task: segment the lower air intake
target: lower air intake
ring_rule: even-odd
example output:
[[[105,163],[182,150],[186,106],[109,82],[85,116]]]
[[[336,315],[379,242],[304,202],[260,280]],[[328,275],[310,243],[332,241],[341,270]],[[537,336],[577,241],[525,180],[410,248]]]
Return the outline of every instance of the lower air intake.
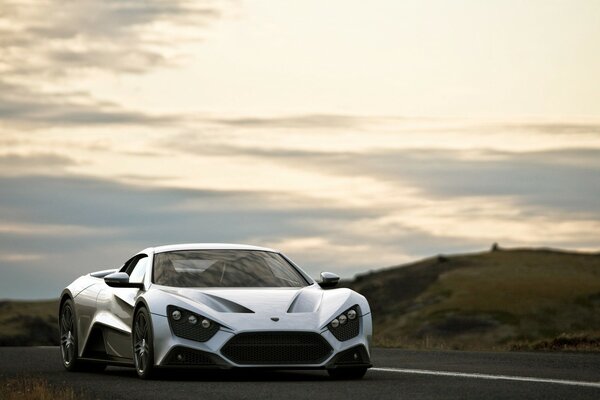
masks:
[[[187,365],[191,366],[198,365],[198,366],[213,365],[215,364],[211,357],[206,353],[198,350],[181,347],[174,347],[165,358],[164,365],[174,366],[183,365]]]
[[[221,351],[224,356],[236,363],[242,365],[264,365],[268,364],[279,365],[291,365],[318,364],[324,361],[331,353],[332,349],[328,342],[319,334],[307,332],[262,332],[260,333],[246,333],[238,334],[228,341]]]

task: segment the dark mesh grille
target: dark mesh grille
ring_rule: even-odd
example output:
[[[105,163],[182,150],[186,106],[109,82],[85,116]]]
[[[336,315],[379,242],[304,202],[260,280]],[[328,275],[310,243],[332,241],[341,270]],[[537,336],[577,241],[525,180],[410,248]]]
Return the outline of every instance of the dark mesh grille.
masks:
[[[190,349],[183,347],[174,347],[165,358],[164,365],[213,365],[215,364],[211,358],[204,352],[198,350]]]
[[[325,360],[332,353],[332,348],[320,334],[306,332],[263,332],[259,333],[246,333],[238,334],[228,341],[221,351],[223,355],[238,364],[276,364],[280,365],[307,364],[316,364]]]
[[[357,306],[355,306],[343,313],[346,314],[350,310],[355,310],[357,314],[356,318],[353,320],[348,319],[346,323],[335,328],[331,326],[331,324],[328,325],[328,328],[335,337],[340,341],[345,341],[353,338],[358,336],[360,328],[360,314]]]
[[[174,334],[179,337],[200,342],[205,342],[214,336],[219,329],[219,325],[211,320],[210,328],[202,328],[201,321],[206,318],[202,316],[183,309],[172,306],[167,306],[167,313],[169,322]],[[178,321],[173,320],[172,315],[173,310],[179,310],[182,315],[180,320]],[[188,322],[189,315],[194,315],[197,319],[197,323],[194,325]]]

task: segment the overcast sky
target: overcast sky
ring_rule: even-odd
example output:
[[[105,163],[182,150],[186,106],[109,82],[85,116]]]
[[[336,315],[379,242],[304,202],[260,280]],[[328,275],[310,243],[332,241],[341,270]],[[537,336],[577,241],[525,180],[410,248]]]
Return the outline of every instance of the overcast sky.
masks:
[[[325,269],[344,277],[437,254],[488,249],[494,241],[504,246],[544,246],[596,251],[600,250],[600,4],[596,0],[490,1],[468,0],[305,1],[57,0],[16,0],[0,2],[0,298],[53,298],[76,276],[98,269],[117,266],[134,253],[148,246],[181,242],[235,242],[269,246],[282,250],[315,277]]]

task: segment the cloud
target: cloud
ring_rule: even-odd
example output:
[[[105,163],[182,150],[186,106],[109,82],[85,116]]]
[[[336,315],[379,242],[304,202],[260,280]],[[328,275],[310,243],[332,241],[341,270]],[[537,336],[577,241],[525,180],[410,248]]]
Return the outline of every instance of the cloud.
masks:
[[[307,129],[338,129],[357,128],[366,124],[375,122],[380,118],[335,114],[308,114],[306,115],[295,115],[275,117],[256,117],[234,118],[220,118],[210,119],[211,122],[227,126],[231,126],[247,128],[255,128],[260,129],[271,128],[280,129],[278,128]]]
[[[225,118],[203,118],[200,122],[208,122],[225,126],[252,129],[278,129],[285,128],[309,131],[313,130],[350,129],[372,129],[376,127],[385,127],[390,134],[397,132],[415,133],[420,132],[450,132],[454,131],[467,132],[495,133],[500,132],[517,132],[533,134],[564,135],[600,135],[600,124],[596,122],[577,121],[573,122],[549,121],[543,122],[525,121],[510,123],[487,121],[483,123],[475,121],[435,118],[388,116],[337,114],[297,114],[295,115]]]
[[[21,174],[26,173],[31,173],[32,171],[49,170],[57,171],[58,170],[62,170],[68,166],[77,164],[77,162],[71,158],[65,156],[52,153],[42,153],[25,155],[8,153],[8,154],[0,154],[0,174],[4,175],[13,173],[17,173]]]
[[[529,123],[502,124],[497,128],[502,129],[516,130],[559,135],[574,135],[589,134],[596,135],[600,134],[600,124],[596,123],[588,123],[584,122],[576,123],[565,123],[561,122],[549,123],[536,123],[533,122]]]
[[[40,92],[21,85],[4,82],[0,80],[0,125],[15,127],[36,127],[43,128],[57,126],[94,126],[103,125],[168,124],[178,119],[173,116],[164,116],[147,114],[142,112],[129,111],[115,104],[99,101],[89,95],[76,92]]]
[[[49,224],[38,224],[6,221],[1,223],[0,224],[0,233],[22,236],[27,236],[32,237],[37,236],[46,237],[50,236],[55,237],[67,237],[72,239],[78,237],[85,236],[96,237],[104,235],[114,235],[118,231],[105,228],[93,228],[86,226],[69,225]]]
[[[241,242],[282,248],[314,276],[324,269],[331,270],[347,277],[368,268],[387,265],[407,259],[412,249],[402,246],[409,236],[420,237],[419,246],[442,240],[407,228],[383,234],[368,226],[388,213],[375,207],[361,209],[336,206],[286,193],[150,188],[85,177],[34,176],[0,177],[3,195],[0,199],[0,219],[5,222],[0,228],[0,254],[13,255],[0,259],[0,268],[3,278],[0,282],[0,292],[7,297],[52,297],[70,280],[81,274],[105,267],[117,266],[133,253],[148,246],[181,242]],[[464,239],[459,245],[462,250],[469,241]]]
[[[215,240],[225,240],[233,231],[239,239],[249,235],[278,234],[301,232],[303,228],[289,223],[295,219],[302,221],[313,218],[352,219],[369,213],[347,210],[340,210],[325,206],[319,206],[307,199],[305,205],[285,193],[205,190],[166,188],[151,188],[86,177],[75,177],[21,176],[17,177],[0,177],[0,184],[3,188],[3,195],[0,204],[0,215],[7,219],[11,216],[24,223],[72,225],[96,228],[118,228],[125,235],[139,236],[158,245],[164,240],[190,240],[195,238],[189,236],[191,232],[206,232]]]
[[[356,217],[356,213],[308,204],[304,208],[296,202],[287,202],[285,194],[269,193],[157,188],[151,189],[138,186],[121,184],[104,180],[76,177],[23,176],[18,178],[6,177],[0,178],[3,194],[0,211],[4,218],[18,219],[21,223],[73,225],[95,228],[117,228],[123,234],[159,244],[164,241],[198,240],[193,235],[203,233],[204,239],[219,240],[232,239],[230,234],[235,233],[235,238],[240,239],[253,235],[278,234],[291,234],[302,231],[302,227],[293,225],[290,221],[295,219],[301,221],[310,218],[350,219]]]
[[[37,261],[43,259],[43,255],[37,254],[30,254],[8,253],[0,253],[0,262],[18,263],[25,262]]]
[[[152,124],[174,120],[169,117],[152,115],[132,110],[120,105],[103,102],[87,91],[79,89],[92,72],[119,74],[123,73],[138,74],[148,72],[158,67],[173,65],[178,56],[173,45],[184,41],[199,40],[198,29],[220,17],[222,7],[211,1],[161,0],[82,0],[67,2],[56,0],[40,0],[33,3],[23,0],[0,4],[0,122],[5,126],[14,127],[83,126],[125,124],[129,125]]]
[[[19,76],[32,74],[51,76],[61,76],[82,68],[109,70],[117,72],[142,72],[167,62],[163,54],[165,47],[171,47],[173,40],[181,39],[182,27],[203,26],[220,17],[221,11],[215,2],[175,0],[165,2],[161,0],[82,0],[66,3],[58,0],[40,0],[33,7],[28,1],[15,1],[2,6],[2,46],[7,49],[3,62],[6,74]]]
[[[331,168],[349,174],[369,174],[400,185],[409,184],[422,190],[428,194],[439,198],[476,196],[489,197],[513,197],[531,209],[547,207],[584,215],[600,216],[600,204],[596,200],[600,194],[600,149],[569,149],[561,150],[517,153],[486,151],[478,151],[473,155],[469,152],[441,150],[405,151],[380,152],[323,163]]]
[[[357,151],[310,151],[291,148],[277,148],[198,143],[187,138],[184,143],[178,139],[163,143],[178,151],[220,155],[235,158],[240,157],[270,160],[279,164],[344,176],[366,177],[399,187],[410,187],[421,191],[425,197],[441,199],[468,197],[493,197],[515,199],[523,206],[531,210],[548,208],[585,216],[600,217],[600,204],[597,200],[600,196],[600,148],[573,148],[538,151],[513,152],[481,149],[475,150],[455,150],[434,148]]]

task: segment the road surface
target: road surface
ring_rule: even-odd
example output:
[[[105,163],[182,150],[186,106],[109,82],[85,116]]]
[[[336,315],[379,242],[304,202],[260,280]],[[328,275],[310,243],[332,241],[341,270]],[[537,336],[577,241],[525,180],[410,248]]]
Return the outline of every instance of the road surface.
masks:
[[[0,349],[0,378],[23,375],[42,376],[55,385],[67,384],[84,393],[90,398],[118,400],[153,399],[308,399],[312,400],[327,399],[507,399],[600,399],[600,354],[515,353],[434,351],[412,351],[393,349],[373,349],[373,367],[361,381],[331,381],[325,371],[220,371],[168,372],[155,381],[142,381],[137,378],[134,369],[110,367],[103,373],[68,373],[62,367],[58,348],[27,348],[7,347]]]

